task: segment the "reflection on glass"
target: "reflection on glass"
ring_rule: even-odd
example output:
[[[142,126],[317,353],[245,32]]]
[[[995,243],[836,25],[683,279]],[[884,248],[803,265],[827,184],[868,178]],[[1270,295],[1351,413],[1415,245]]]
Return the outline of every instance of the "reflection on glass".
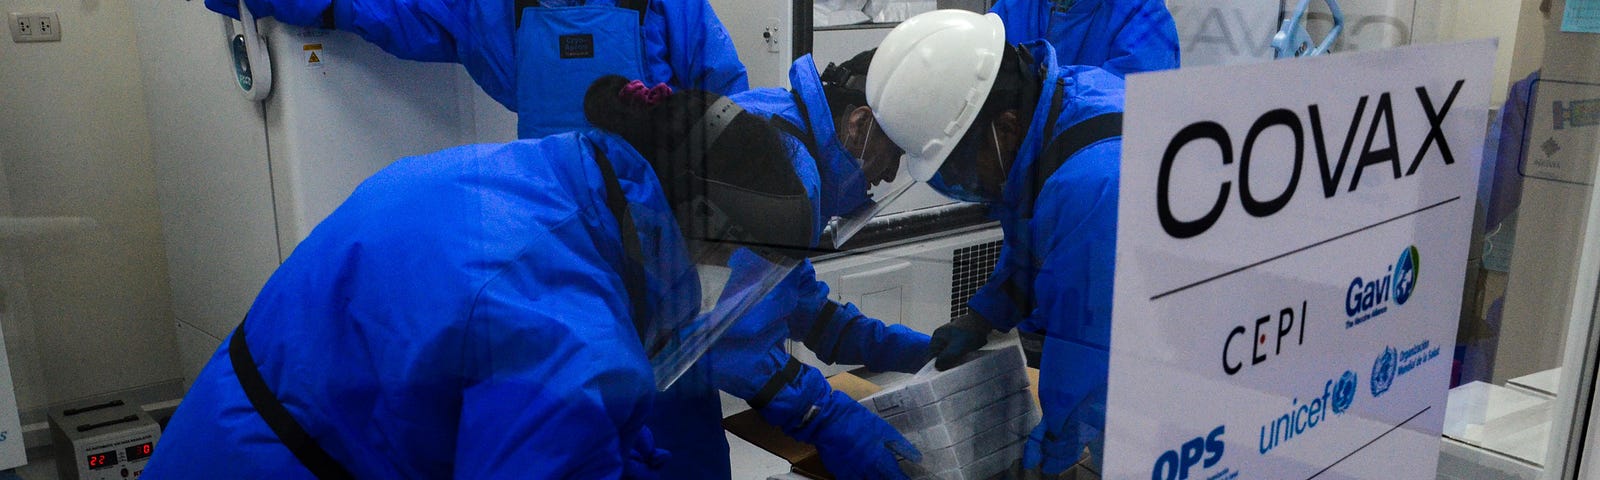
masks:
[[[1483,160],[1471,259],[1468,269],[1441,454],[1440,478],[1569,478],[1577,473],[1567,454],[1587,432],[1570,430],[1580,416],[1575,385],[1584,353],[1596,347],[1580,340],[1595,321],[1584,304],[1595,295],[1593,282],[1582,282],[1581,263],[1597,240],[1584,234],[1591,211],[1596,153],[1596,127],[1600,127],[1600,78],[1586,66],[1600,56],[1600,44],[1594,38],[1560,31],[1563,1],[1523,4],[1510,49],[1513,69],[1501,68],[1508,85],[1498,113],[1491,119]]]

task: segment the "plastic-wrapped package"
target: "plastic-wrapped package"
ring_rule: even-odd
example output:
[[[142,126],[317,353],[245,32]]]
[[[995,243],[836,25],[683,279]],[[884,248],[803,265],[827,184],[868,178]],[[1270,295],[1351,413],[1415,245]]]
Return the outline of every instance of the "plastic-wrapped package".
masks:
[[[1020,444],[1040,418],[1029,384],[1020,348],[1012,347],[977,352],[964,363],[943,373],[928,369],[860,400],[900,432],[924,454],[918,463],[902,463],[903,470],[913,477],[940,478],[986,478],[1010,467],[1020,456]]]
[[[1022,456],[1024,444],[1024,439],[1018,439],[1013,443],[1009,444],[986,456],[958,468],[932,473],[911,473],[910,469],[906,472],[916,480],[982,480],[995,478],[1016,463]]]
[[[972,465],[1007,446],[1022,440],[1026,437],[1030,430],[1039,420],[1039,415],[1031,411],[1000,423],[989,425],[987,430],[981,432],[974,436],[946,447],[937,449],[925,448],[919,445],[922,455],[921,461],[916,463],[901,462],[903,470],[913,477],[961,469],[967,466]]]
[[[879,413],[887,422],[901,432],[916,431],[926,429],[943,423],[964,421],[963,417],[986,406],[994,404],[1015,393],[1026,390],[1028,384],[1024,376],[1007,376],[996,377],[976,386],[954,393],[928,405],[911,409],[903,409],[893,414]]]
[[[864,11],[875,23],[890,23],[904,21],[916,15],[937,9],[938,5],[937,0],[870,0],[866,3]]]
[[[819,27],[856,24],[868,22],[870,18],[863,10],[868,0],[818,0],[813,3],[813,27]]]
[[[863,404],[881,416],[888,416],[926,406],[999,377],[1020,379],[1023,384],[1027,382],[1020,350],[1014,346],[1000,349],[979,351],[958,367],[941,372],[925,369],[910,380],[888,387],[861,400]]]
[[[1030,392],[1023,391],[1012,394],[996,403],[972,413],[961,421],[942,423],[925,429],[908,432],[901,432],[908,440],[920,449],[940,449],[974,437],[987,426],[991,426],[1038,411]],[[1034,423],[1029,423],[1025,428],[1031,428]]]

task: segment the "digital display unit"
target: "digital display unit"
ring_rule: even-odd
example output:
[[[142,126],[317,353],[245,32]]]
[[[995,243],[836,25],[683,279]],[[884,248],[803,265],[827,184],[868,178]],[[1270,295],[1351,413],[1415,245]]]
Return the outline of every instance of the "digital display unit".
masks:
[[[91,454],[87,456],[88,466],[92,469],[96,470],[106,468],[117,465],[119,461],[117,453],[115,450],[104,452]]]
[[[146,442],[144,443],[124,448],[127,461],[132,462],[150,457],[153,453],[153,442]]]

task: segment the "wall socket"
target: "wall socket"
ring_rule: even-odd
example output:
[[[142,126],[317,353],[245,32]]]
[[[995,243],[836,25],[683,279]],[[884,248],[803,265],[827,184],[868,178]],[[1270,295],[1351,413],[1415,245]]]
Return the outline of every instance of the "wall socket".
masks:
[[[61,40],[60,24],[57,10],[48,12],[26,13],[13,12],[9,13],[9,28],[12,40],[17,43],[32,42],[56,42]]]

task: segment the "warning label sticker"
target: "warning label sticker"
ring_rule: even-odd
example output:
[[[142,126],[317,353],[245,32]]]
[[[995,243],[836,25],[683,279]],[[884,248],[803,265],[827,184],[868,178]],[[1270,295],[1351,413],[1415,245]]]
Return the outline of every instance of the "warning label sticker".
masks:
[[[322,44],[317,43],[311,44],[304,44],[302,50],[303,64],[308,68],[320,68],[324,66],[326,62]]]

